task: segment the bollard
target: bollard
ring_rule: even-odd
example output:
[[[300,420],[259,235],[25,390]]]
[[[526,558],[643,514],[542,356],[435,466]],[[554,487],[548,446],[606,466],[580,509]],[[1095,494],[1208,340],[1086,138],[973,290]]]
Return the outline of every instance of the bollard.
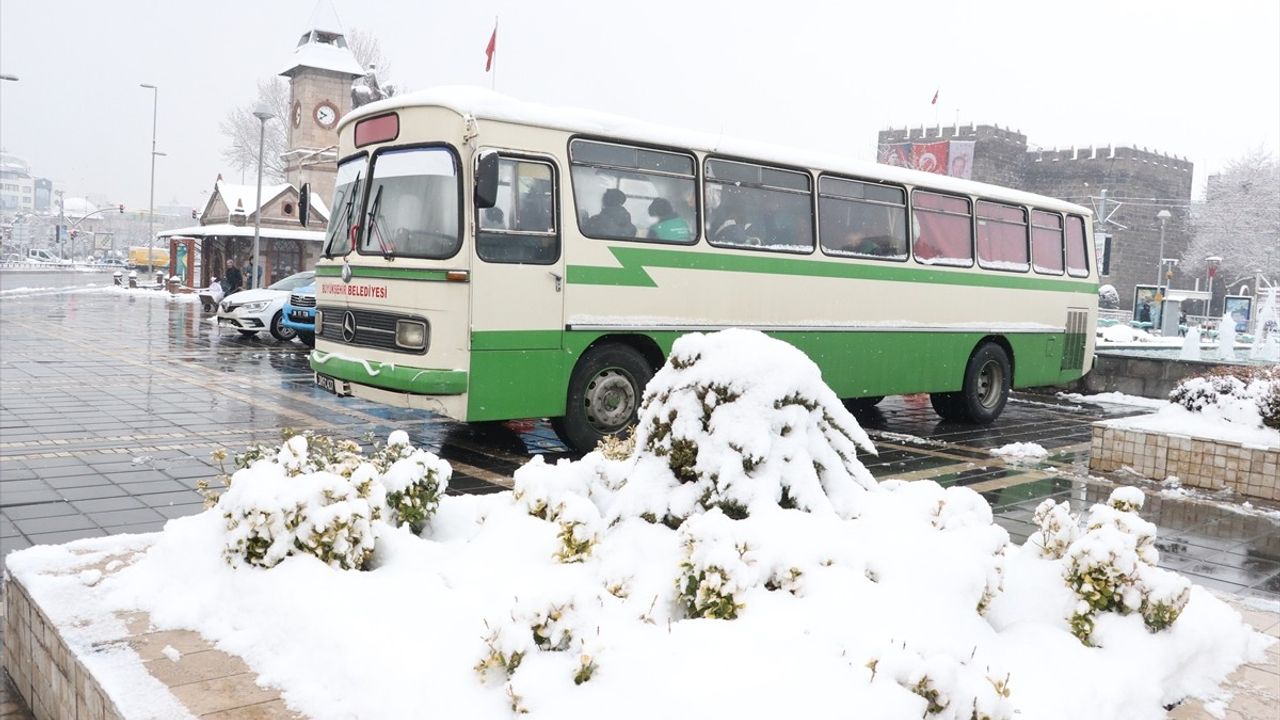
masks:
[[[121,271],[114,271],[113,276],[114,286],[123,286],[123,275]]]
[[[165,277],[165,271],[161,270],[155,270],[155,284],[158,286],[163,287],[165,282],[164,275]]]
[[[137,278],[138,274],[136,270],[131,270],[128,276],[128,287],[135,290],[138,286]]]
[[[169,278],[167,284],[167,289],[169,293],[173,294],[177,293],[180,282],[179,278],[175,276]]]

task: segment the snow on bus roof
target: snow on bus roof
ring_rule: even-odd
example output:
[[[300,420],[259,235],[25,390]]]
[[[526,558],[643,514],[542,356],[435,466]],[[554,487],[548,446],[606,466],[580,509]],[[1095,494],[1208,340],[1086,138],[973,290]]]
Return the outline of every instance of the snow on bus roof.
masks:
[[[1093,214],[1088,208],[1054,198],[995,185],[849,158],[840,155],[801,150],[779,145],[675,128],[587,109],[551,106],[524,101],[475,86],[441,86],[396,96],[362,106],[344,117],[338,129],[365,117],[406,107],[435,106],[485,119],[653,144],[670,146],[787,165],[814,168],[847,175],[876,178],[898,183],[922,186],[932,189],[974,195],[1085,215]]]

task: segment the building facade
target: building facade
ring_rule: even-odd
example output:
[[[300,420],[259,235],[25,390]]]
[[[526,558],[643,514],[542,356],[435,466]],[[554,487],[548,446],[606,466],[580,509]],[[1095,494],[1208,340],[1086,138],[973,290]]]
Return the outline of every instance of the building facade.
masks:
[[[926,152],[933,158],[932,166],[919,169],[942,168],[955,175],[1071,201],[1094,209],[1099,251],[1107,256],[1100,259],[1101,283],[1115,286],[1122,307],[1132,309],[1136,286],[1156,284],[1161,275],[1161,258],[1180,258],[1190,239],[1189,209],[1191,200],[1193,164],[1189,160],[1134,147],[1080,148],[1045,150],[1031,148],[1024,133],[997,126],[969,125],[884,130],[879,133],[879,160],[891,164],[917,166]],[[1166,264],[1165,280],[1183,289],[1194,285],[1196,279],[1183,276],[1179,268]],[[938,158],[967,157],[963,168],[952,168],[952,163],[938,162]],[[1171,215],[1164,221],[1162,249],[1161,221],[1156,216],[1164,209]]]

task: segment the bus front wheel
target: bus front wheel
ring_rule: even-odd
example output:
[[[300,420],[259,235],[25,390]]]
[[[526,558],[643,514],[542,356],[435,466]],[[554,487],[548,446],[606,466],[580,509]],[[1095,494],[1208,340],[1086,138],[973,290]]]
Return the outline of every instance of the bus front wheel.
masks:
[[[971,357],[966,367],[963,387],[959,392],[931,394],[931,403],[938,415],[945,419],[966,421],[981,424],[990,424],[999,417],[1007,401],[1011,385],[1011,365],[1005,350],[996,343],[988,342],[980,346]]]
[[[635,424],[644,389],[653,375],[653,371],[641,353],[629,346],[612,344],[594,348],[587,352],[576,365],[570,377],[565,417],[552,419],[553,427],[562,440],[572,448],[581,452],[590,452],[604,436],[616,434]]]

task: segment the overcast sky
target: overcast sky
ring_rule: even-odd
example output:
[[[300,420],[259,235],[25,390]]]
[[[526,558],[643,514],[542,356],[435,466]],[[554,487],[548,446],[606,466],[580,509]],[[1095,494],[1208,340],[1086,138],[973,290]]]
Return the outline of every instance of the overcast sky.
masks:
[[[1008,0],[981,3],[923,0],[907,3],[653,0],[637,3],[555,0],[478,0],[468,3],[334,0],[343,24],[378,36],[395,82],[408,90],[440,84],[488,84],[483,55],[496,14],[500,16],[497,90],[548,104],[581,106],[669,124],[873,160],[877,130],[957,120],[1013,127],[1043,148],[1134,143],[1194,161],[1198,196],[1206,176],[1252,148],[1280,149],[1280,4],[1273,0],[1227,0],[1187,3],[1074,0],[1055,4]],[[18,76],[19,82],[0,82],[0,145],[71,194],[103,195],[134,208],[147,206],[152,104],[145,83],[159,85],[159,150],[156,204],[200,205],[219,171],[238,181],[223,160],[219,121],[233,106],[253,101],[257,81],[282,70],[313,9],[316,0],[221,0],[211,3],[122,0],[4,0],[0,7],[0,72]]]

